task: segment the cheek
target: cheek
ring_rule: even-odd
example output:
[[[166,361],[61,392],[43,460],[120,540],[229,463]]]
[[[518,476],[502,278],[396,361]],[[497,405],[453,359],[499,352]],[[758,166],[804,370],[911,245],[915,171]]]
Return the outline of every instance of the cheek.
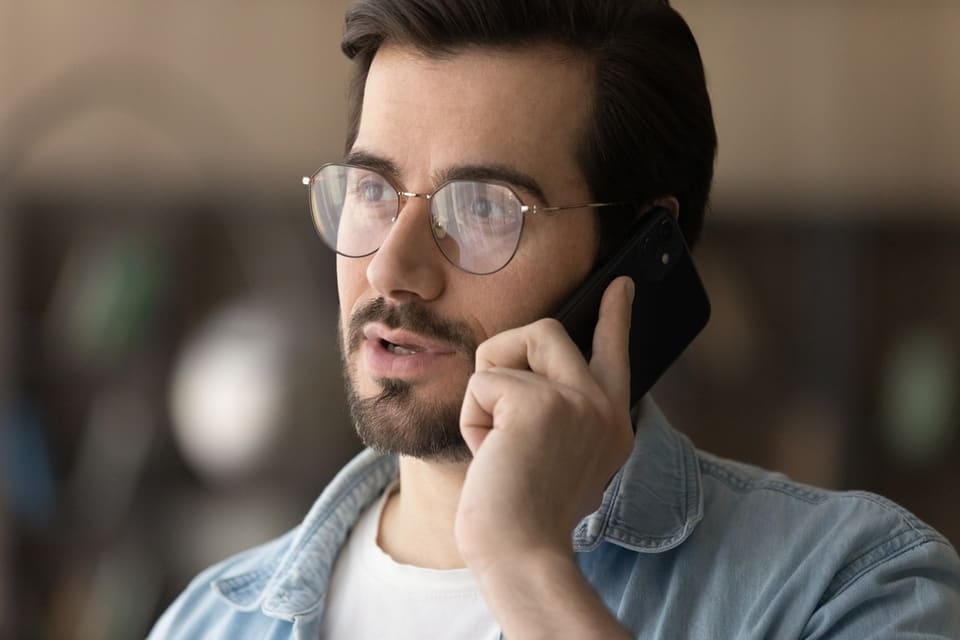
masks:
[[[347,321],[366,288],[366,267],[369,259],[347,258],[337,255],[337,278],[339,302],[342,322]]]
[[[565,218],[556,217],[550,220],[551,226],[548,231],[535,238],[522,263],[522,269],[526,275],[516,278],[518,287],[521,291],[519,298],[524,300],[524,295],[529,296],[531,305],[535,300],[539,307],[541,316],[553,312],[591,272],[599,250],[598,222],[595,215],[591,212],[567,214]]]
[[[477,320],[488,337],[507,329],[527,324],[554,313],[591,271],[596,255],[596,247],[582,241],[587,235],[583,229],[579,229],[580,236],[572,235],[568,237],[581,240],[568,242],[562,240],[538,245],[536,249],[517,255],[507,268],[483,281],[483,287],[472,286],[470,297],[478,315]]]

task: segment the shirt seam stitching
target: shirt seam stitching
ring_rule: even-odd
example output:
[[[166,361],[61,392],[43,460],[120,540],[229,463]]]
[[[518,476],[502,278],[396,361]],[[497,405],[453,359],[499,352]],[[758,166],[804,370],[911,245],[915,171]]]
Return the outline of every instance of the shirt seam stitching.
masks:
[[[732,490],[742,493],[747,493],[755,491],[772,491],[798,499],[809,504],[819,504],[829,499],[829,493],[823,490],[809,489],[790,482],[769,477],[760,480],[748,479],[736,473],[717,463],[701,458],[701,468],[703,473],[716,479]]]
[[[819,609],[830,600],[838,597],[866,575],[878,567],[922,546],[933,543],[934,544],[947,545],[944,541],[935,536],[924,535],[916,530],[912,532],[923,537],[905,543],[900,547],[885,555],[878,550],[885,545],[892,543],[898,538],[909,535],[911,531],[902,531],[886,538],[863,553],[840,569],[831,582],[817,606]],[[876,559],[869,559],[870,555],[876,555]],[[838,584],[836,588],[831,588],[833,584]]]

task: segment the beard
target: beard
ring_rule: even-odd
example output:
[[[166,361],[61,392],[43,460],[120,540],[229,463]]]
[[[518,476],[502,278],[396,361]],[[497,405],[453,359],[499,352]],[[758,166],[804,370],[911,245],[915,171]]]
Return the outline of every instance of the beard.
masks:
[[[462,390],[451,399],[428,399],[417,393],[415,383],[392,378],[378,378],[374,380],[382,388],[381,392],[373,397],[362,397],[358,391],[357,372],[349,360],[359,349],[364,339],[363,326],[369,322],[380,322],[391,328],[403,328],[433,339],[438,339],[450,344],[458,354],[463,354],[473,371],[477,342],[465,324],[440,318],[424,307],[412,302],[396,306],[388,306],[383,298],[378,298],[358,309],[351,318],[344,337],[342,322],[338,323],[340,355],[344,376],[348,406],[357,433],[364,445],[382,453],[391,453],[433,461],[460,463],[471,460],[472,455],[460,432],[459,417],[467,380],[465,376]]]

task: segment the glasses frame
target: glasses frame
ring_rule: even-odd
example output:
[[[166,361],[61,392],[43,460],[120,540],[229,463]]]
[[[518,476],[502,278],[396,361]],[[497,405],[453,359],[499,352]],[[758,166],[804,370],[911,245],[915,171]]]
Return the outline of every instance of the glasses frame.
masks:
[[[397,197],[397,210],[390,220],[391,224],[396,222],[408,199],[413,198],[421,198],[427,201],[431,234],[439,251],[448,262],[462,271],[474,275],[491,275],[505,268],[513,259],[519,249],[528,214],[533,215],[588,208],[598,208],[629,205],[633,201],[600,202],[555,206],[528,205],[518,193],[513,185],[507,182],[492,180],[479,180],[457,179],[445,181],[439,185],[431,193],[420,193],[403,190],[389,177],[377,170],[359,165],[332,162],[323,164],[309,177],[303,176],[300,181],[310,190],[320,174],[329,167],[336,167],[360,170],[375,174],[383,179],[394,191]],[[434,196],[445,187],[457,182],[488,184],[506,188],[520,203],[521,224],[514,247],[509,257],[496,269],[486,272],[471,271],[454,262],[444,251],[440,244],[441,238],[437,238],[437,227],[432,209]],[[325,244],[329,245],[321,230],[311,196],[310,201],[311,217],[315,229]],[[334,252],[346,258],[363,258],[374,254],[382,247],[383,239],[375,249],[367,253],[355,256],[347,255],[332,247]]]

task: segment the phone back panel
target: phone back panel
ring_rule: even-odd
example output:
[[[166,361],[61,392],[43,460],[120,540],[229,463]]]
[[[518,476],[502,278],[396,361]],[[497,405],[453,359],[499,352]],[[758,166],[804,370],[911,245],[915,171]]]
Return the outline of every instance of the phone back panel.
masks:
[[[633,278],[636,289],[633,305],[630,336],[631,390],[631,407],[645,394],[705,326],[710,314],[709,301],[674,216],[668,210],[657,207],[645,216],[638,229],[619,250],[602,264],[573,295],[555,316],[565,325],[573,340],[589,360],[592,347],[593,334],[603,293],[611,281],[622,274]]]

